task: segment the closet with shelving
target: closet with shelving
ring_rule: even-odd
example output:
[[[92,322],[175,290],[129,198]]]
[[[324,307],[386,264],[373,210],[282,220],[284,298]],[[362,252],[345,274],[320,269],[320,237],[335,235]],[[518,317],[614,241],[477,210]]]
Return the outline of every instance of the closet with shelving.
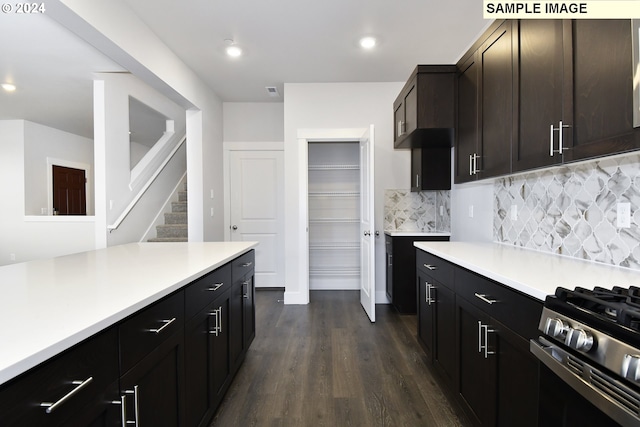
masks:
[[[309,142],[308,153],[308,195],[309,217],[309,285],[312,290],[347,289],[360,289],[360,185],[359,144],[355,142]]]

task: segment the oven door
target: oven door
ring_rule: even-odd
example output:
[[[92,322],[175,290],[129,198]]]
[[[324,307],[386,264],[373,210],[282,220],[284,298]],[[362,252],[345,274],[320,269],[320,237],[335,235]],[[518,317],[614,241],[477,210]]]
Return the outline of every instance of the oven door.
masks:
[[[594,367],[541,336],[539,340],[530,340],[530,350],[542,363],[540,375],[540,396],[539,426],[610,426],[616,422],[623,426],[640,426],[640,393],[618,380]]]

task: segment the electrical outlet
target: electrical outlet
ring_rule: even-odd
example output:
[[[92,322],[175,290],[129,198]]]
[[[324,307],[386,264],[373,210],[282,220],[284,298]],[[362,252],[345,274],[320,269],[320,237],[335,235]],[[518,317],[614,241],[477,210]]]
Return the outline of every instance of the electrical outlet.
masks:
[[[468,212],[468,216],[469,218],[473,218],[474,216],[474,207],[473,205],[469,205]]]
[[[210,209],[210,216],[213,217],[214,217],[214,209],[212,206]]]
[[[516,221],[518,218],[518,212],[517,205],[511,205],[510,214],[510,216],[511,220]]]
[[[631,216],[630,207],[630,203],[617,203],[617,228],[629,228],[631,224],[630,225]]]
[[[16,260],[16,256],[15,253],[11,253],[10,256],[10,261],[14,261]]]
[[[439,212],[440,216],[444,216],[444,206],[441,205],[439,209]]]

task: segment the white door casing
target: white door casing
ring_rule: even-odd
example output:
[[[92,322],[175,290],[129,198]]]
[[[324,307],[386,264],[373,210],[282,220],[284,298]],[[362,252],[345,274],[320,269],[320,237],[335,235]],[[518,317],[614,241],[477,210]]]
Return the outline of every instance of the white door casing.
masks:
[[[256,248],[256,287],[284,287],[284,154],[282,150],[230,150],[229,155],[228,177],[229,193],[229,241],[256,241],[260,243]]]
[[[361,203],[360,222],[360,245],[361,261],[360,270],[360,299],[363,307],[372,322],[375,322],[375,247],[374,188],[374,126],[370,124],[370,127],[360,140],[360,199]]]

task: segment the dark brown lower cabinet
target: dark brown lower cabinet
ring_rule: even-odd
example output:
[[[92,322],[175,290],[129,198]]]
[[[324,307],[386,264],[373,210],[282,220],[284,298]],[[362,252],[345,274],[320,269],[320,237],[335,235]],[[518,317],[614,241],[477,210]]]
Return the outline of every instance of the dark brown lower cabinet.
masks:
[[[538,360],[529,352],[529,342],[506,326],[462,298],[457,300],[457,313],[459,328],[458,342],[460,350],[459,373],[459,394],[472,415],[473,421],[482,426],[537,426],[538,402]]]
[[[184,425],[185,412],[184,407],[184,334],[181,330],[168,338],[154,349],[131,369],[120,378],[120,392],[124,399],[123,418],[127,423],[136,422],[132,425],[162,427],[172,427]]]
[[[541,302],[425,252],[418,250],[416,254],[417,293],[419,302],[418,323],[418,338],[429,359],[440,382],[476,426],[538,426],[538,413],[539,361],[529,352],[529,339],[537,335],[537,327],[542,307]]]
[[[187,386],[186,391],[186,417],[188,426],[203,426],[208,424],[224,394],[225,387],[230,379],[229,358],[228,354],[229,344],[229,290],[221,295],[208,306],[191,319],[187,324],[185,332],[185,373]]]

